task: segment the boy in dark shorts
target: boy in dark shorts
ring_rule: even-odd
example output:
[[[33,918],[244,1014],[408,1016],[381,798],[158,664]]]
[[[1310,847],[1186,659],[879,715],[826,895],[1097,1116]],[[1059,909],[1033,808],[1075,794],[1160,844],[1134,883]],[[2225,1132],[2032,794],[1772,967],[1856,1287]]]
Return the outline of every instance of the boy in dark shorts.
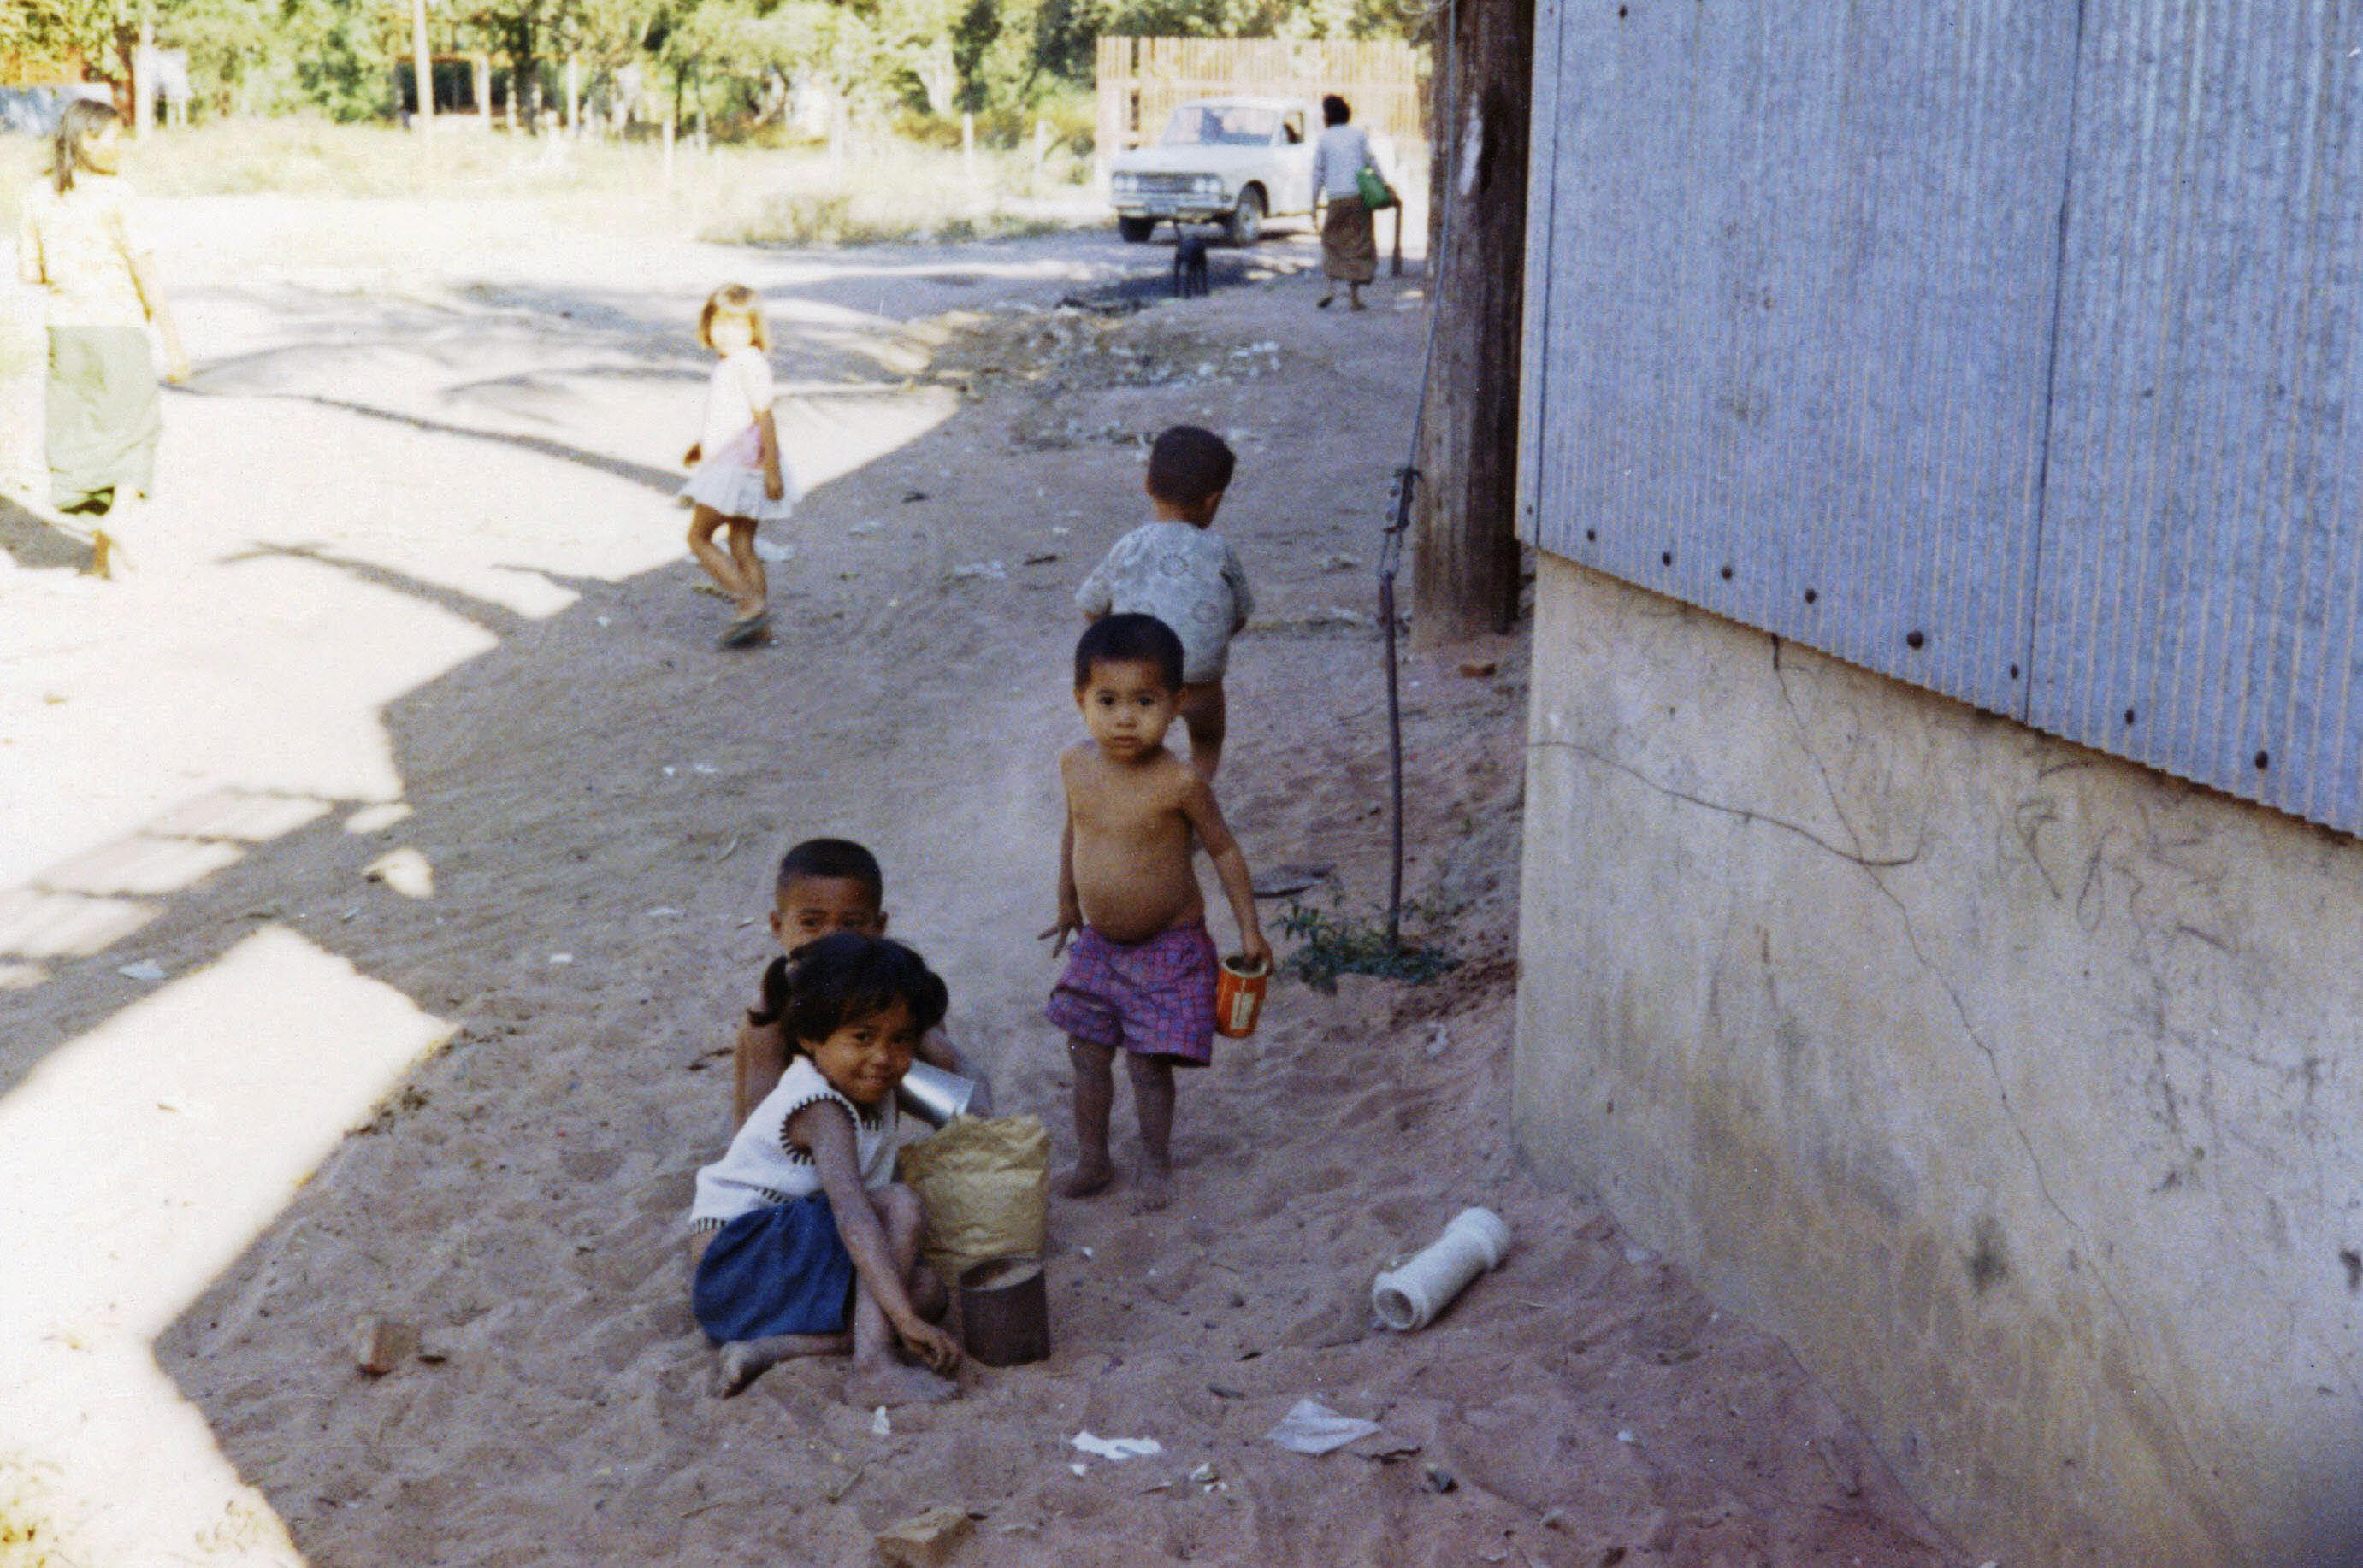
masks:
[[[1045,1010],[1069,1035],[1080,1158],[1057,1187],[1064,1197],[1089,1198],[1115,1178],[1108,1143],[1115,1054],[1125,1051],[1146,1158],[1138,1180],[1137,1208],[1161,1209],[1169,1200],[1176,1066],[1203,1066],[1210,1062],[1218,965],[1193,865],[1193,848],[1206,850],[1233,910],[1246,957],[1269,963],[1270,952],[1258,922],[1248,867],[1220,812],[1208,780],[1164,746],[1182,701],[1183,648],[1173,630],[1150,615],[1115,613],[1093,623],[1078,644],[1075,657],[1076,699],[1092,737],[1062,753],[1060,767],[1068,807],[1061,855],[1054,955],[1074,936],[1074,950]]]

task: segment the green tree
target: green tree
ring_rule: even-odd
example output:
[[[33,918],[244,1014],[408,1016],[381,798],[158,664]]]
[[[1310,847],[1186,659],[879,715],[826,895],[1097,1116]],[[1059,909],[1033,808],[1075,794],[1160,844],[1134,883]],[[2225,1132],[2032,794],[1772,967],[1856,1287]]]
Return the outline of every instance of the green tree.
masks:
[[[930,114],[947,117],[959,109],[962,94],[962,72],[955,39],[967,8],[962,0],[882,0],[877,26],[883,51],[915,87]]]

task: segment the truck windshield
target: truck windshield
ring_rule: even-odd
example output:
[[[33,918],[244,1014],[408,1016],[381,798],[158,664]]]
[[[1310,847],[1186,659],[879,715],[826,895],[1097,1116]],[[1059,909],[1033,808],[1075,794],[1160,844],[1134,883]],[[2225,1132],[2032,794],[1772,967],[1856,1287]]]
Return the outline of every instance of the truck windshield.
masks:
[[[1161,139],[1165,145],[1262,146],[1270,144],[1279,129],[1280,116],[1275,109],[1259,106],[1201,104],[1182,105],[1173,112]]]

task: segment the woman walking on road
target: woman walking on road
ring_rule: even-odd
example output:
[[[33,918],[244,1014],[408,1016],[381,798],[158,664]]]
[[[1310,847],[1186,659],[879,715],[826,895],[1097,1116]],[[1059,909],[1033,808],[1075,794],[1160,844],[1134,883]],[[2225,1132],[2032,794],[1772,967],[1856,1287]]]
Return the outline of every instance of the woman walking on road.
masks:
[[[1320,226],[1325,269],[1331,286],[1315,304],[1323,309],[1334,302],[1337,283],[1347,284],[1351,310],[1366,309],[1359,289],[1374,280],[1378,258],[1373,215],[1362,193],[1361,178],[1364,170],[1378,171],[1367,134],[1350,123],[1351,108],[1343,97],[1330,94],[1321,101],[1325,127],[1316,143],[1312,173],[1316,201],[1326,198],[1326,215]]]
[[[56,132],[51,170],[28,191],[22,204],[18,247],[20,277],[46,290],[49,357],[46,449],[53,505],[68,513],[111,513],[127,500],[150,493],[161,424],[158,382],[146,327],[152,320],[162,343],[170,380],[185,380],[189,365],[135,215],[130,185],[117,174],[122,136],[121,117],[108,104],[79,99],[66,107]],[[99,568],[104,572],[111,542],[102,533]]]

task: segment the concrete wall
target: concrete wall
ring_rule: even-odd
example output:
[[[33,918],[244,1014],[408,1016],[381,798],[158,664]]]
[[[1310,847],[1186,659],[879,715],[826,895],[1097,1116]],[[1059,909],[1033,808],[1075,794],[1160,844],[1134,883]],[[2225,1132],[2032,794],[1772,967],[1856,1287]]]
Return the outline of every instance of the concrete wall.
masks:
[[[2060,742],[1544,556],[1534,667],[1516,1111],[1522,1145],[1539,1167],[1601,1193],[1629,1228],[1684,1263],[1718,1297],[1785,1337],[1965,1549],[2011,1568],[2077,1564],[2311,1564],[2349,1561],[2363,1432],[2363,845]]]

